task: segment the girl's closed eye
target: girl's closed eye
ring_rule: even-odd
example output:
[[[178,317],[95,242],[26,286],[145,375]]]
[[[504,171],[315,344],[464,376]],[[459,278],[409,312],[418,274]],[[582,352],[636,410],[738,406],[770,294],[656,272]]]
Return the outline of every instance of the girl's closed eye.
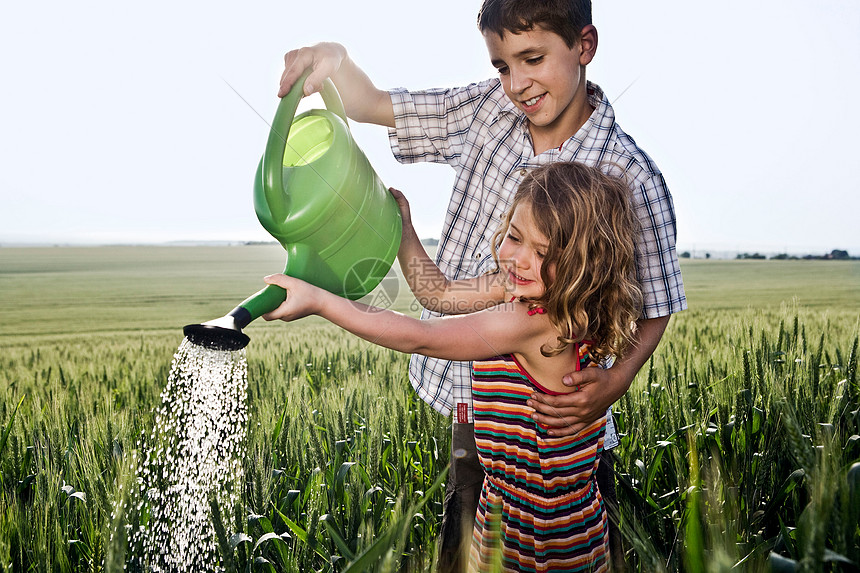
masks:
[[[516,236],[510,233],[508,233],[507,236],[508,239],[514,242],[519,243],[520,241],[520,239]]]

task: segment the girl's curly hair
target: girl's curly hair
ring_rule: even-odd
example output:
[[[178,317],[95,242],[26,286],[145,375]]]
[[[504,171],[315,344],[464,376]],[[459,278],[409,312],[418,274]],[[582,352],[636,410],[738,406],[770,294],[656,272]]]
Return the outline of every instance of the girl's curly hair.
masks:
[[[508,229],[514,210],[520,206],[529,208],[536,226],[548,239],[548,248],[542,263],[541,278],[546,290],[540,299],[526,302],[545,308],[550,319],[559,331],[557,346],[544,345],[540,351],[546,356],[555,356],[572,343],[589,339],[591,355],[596,361],[613,354],[619,358],[633,342],[635,323],[642,315],[642,294],[637,280],[635,242],[640,225],[630,201],[630,192],[623,180],[603,173],[599,169],[575,162],[554,162],[531,171],[519,186],[505,219],[492,239],[493,255],[498,265],[498,249]]]

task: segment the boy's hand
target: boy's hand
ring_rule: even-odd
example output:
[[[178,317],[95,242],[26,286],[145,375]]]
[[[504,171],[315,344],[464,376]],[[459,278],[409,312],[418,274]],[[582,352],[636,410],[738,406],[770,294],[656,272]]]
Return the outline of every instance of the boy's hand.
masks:
[[[293,85],[308,68],[312,70],[305,82],[303,92],[305,97],[320,90],[324,80],[337,72],[346,55],[346,50],[342,45],[334,43],[320,43],[310,47],[305,47],[286,53],[284,57],[285,69],[282,75],[278,93],[278,97],[283,97],[289,92]]]
[[[535,392],[526,404],[537,411],[531,417],[540,424],[552,428],[548,433],[552,436],[566,436],[575,434],[605,414],[608,408],[626,392],[632,380],[627,380],[623,370],[614,371],[614,368],[587,368],[569,375],[574,384],[574,391],[568,394],[550,395]]]
[[[548,433],[553,436],[562,436],[573,435],[605,413],[610,406],[624,395],[629,388],[635,376],[657,347],[668,324],[670,316],[649,319],[643,319],[637,322],[636,342],[624,358],[608,369],[592,367],[566,375],[562,382],[573,389],[572,393],[553,396],[537,393],[526,403],[536,411],[532,418],[541,424],[555,428]]]
[[[389,191],[396,201],[400,210],[404,232],[408,229],[412,230],[411,212],[408,200],[402,192],[390,186]]]
[[[344,46],[336,43],[321,43],[291,51],[284,55],[285,68],[282,74],[278,93],[278,97],[284,97],[306,70],[311,70],[302,87],[305,96],[321,90],[325,78],[330,78],[337,88],[347,116],[354,121],[374,124],[394,128],[395,124],[394,110],[390,95],[387,91],[376,88],[368,76],[350,59]]]
[[[288,322],[302,318],[319,312],[319,296],[321,289],[301,280],[281,274],[266,276],[264,280],[267,284],[281,286],[287,293],[286,299],[279,307],[272,311],[263,315],[264,319],[268,321],[280,319]]]

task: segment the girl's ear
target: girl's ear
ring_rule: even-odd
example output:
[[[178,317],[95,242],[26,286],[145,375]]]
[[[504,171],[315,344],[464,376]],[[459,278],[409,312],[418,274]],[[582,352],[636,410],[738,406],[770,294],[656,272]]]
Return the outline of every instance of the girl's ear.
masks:
[[[598,42],[598,36],[596,28],[594,26],[589,24],[582,29],[579,43],[580,53],[580,65],[585,66],[591,63],[596,53]]]

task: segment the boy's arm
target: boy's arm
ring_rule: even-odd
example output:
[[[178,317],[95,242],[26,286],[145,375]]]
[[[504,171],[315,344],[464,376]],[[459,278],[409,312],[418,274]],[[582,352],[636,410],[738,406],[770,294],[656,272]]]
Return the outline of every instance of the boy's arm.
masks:
[[[505,301],[505,289],[500,275],[496,273],[463,280],[449,280],[429,256],[420,241],[412,225],[409,203],[403,193],[391,187],[390,191],[396,200],[401,212],[403,227],[401,241],[397,257],[402,271],[412,292],[420,304],[426,309],[448,315],[463,314],[480,311]]]
[[[284,56],[285,68],[281,78],[278,97],[284,97],[306,69],[312,69],[303,86],[304,95],[309,95],[320,90],[324,79],[330,78],[337,88],[348,117],[359,122],[395,127],[394,111],[388,92],[376,88],[370,79],[350,58],[342,45],[334,43],[322,43],[290,51]]]
[[[611,368],[588,368],[564,377],[563,384],[580,389],[568,394],[553,396],[540,393],[533,394],[527,405],[536,409],[533,419],[542,424],[553,427],[548,433],[554,436],[562,436],[573,435],[604,414],[608,408],[625,394],[637,373],[653,353],[660,341],[671,316],[640,320],[637,324],[637,341],[622,360],[617,361]]]
[[[513,303],[486,311],[462,316],[420,320],[392,311],[372,307],[340,297],[298,279],[279,274],[265,277],[267,284],[275,284],[287,290],[286,300],[275,310],[262,316],[266,320],[280,320],[290,321],[315,314],[372,343],[405,353],[415,353],[438,358],[463,361],[485,358],[521,350],[544,342],[539,338],[544,335],[539,321],[525,320],[527,310],[525,305]],[[512,324],[524,323],[522,328],[510,328]]]

